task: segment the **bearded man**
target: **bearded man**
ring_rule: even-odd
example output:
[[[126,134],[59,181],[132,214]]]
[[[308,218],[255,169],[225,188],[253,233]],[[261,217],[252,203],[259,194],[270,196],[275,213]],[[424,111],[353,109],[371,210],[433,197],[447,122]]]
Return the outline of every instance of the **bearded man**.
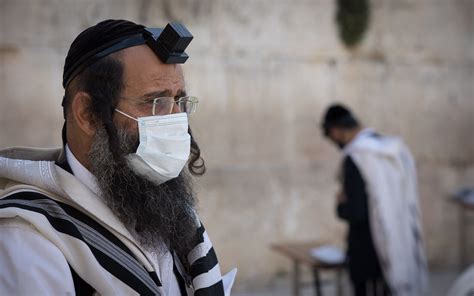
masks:
[[[235,272],[230,273],[224,286],[214,248],[195,211],[196,202],[190,175],[203,175],[206,169],[198,145],[194,140],[188,125],[188,117],[196,108],[197,98],[186,95],[183,72],[180,64],[188,58],[184,50],[193,37],[181,24],[170,24],[164,30],[152,29],[124,20],[106,20],[83,31],[72,43],[65,61],[63,78],[65,123],[63,129],[64,149],[9,148],[0,152],[0,267],[0,290],[2,295],[21,294],[38,294],[165,295],[229,295]]]

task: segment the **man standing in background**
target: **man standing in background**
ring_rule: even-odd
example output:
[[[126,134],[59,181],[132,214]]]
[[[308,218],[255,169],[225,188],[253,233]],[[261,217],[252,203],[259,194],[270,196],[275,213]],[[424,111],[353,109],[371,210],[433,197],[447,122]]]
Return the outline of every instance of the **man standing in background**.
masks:
[[[350,278],[353,284],[355,295],[359,296],[372,295],[421,295],[427,283],[427,270],[423,247],[418,199],[415,163],[408,149],[399,138],[383,136],[368,128],[363,128],[349,110],[341,105],[332,105],[327,110],[323,118],[322,127],[325,136],[342,150],[344,157],[340,175],[341,189],[337,197],[337,215],[348,222],[347,252]]]

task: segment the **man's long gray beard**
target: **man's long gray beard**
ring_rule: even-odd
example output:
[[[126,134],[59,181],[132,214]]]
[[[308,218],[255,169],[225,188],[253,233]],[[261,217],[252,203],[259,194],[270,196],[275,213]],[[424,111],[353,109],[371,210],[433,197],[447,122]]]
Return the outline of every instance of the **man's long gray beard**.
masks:
[[[93,174],[97,178],[102,197],[106,203],[132,233],[136,232],[140,244],[150,251],[161,251],[163,246],[169,247],[182,256],[187,254],[196,243],[195,237],[198,224],[194,209],[196,203],[189,174],[184,171],[176,178],[159,185],[155,184],[133,171],[125,159],[125,155],[135,152],[138,145],[138,135],[131,135],[123,130],[118,130],[117,134],[119,141],[120,157],[115,161],[111,150],[116,148],[110,147],[107,133],[104,128],[100,128],[95,134],[89,155]]]

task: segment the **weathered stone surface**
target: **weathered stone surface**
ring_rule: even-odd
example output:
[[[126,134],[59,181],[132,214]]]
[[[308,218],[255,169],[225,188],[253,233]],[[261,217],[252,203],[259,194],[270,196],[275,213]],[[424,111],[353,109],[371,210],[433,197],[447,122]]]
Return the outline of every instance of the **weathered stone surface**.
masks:
[[[401,136],[408,144],[417,159],[427,254],[431,265],[443,267],[457,264],[458,222],[456,207],[446,199],[457,187],[474,185],[474,118],[474,0],[403,0],[399,1],[373,0],[371,25],[364,41],[358,49],[347,52],[339,41],[334,20],[334,1],[207,0],[113,1],[0,0],[0,147],[16,145],[59,146],[61,142],[62,111],[59,105],[63,94],[61,84],[63,62],[70,43],[81,30],[105,18],[126,18],[152,26],[162,26],[172,19],[186,23],[195,37],[189,49],[190,59],[185,68],[188,92],[201,98],[198,111],[190,120],[207,162],[208,174],[196,181],[201,202],[200,210],[225,270],[236,265],[239,269],[238,286],[261,285],[289,270],[290,262],[269,250],[272,241],[319,239],[343,246],[345,227],[334,215],[334,195],[338,188],[335,179],[339,158],[337,151],[320,136],[319,120],[327,105],[335,101],[349,105],[366,125],[375,127],[380,131]]]

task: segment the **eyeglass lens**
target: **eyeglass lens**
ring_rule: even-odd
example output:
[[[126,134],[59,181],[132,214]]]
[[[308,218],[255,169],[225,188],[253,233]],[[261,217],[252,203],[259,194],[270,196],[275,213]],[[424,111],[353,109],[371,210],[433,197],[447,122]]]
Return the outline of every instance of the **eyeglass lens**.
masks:
[[[153,103],[152,112],[153,115],[166,115],[172,113],[174,104],[177,104],[181,112],[186,112],[188,115],[195,112],[197,103],[197,98],[187,96],[189,97],[183,97],[175,101],[175,99],[171,97],[162,98],[158,98],[154,99]]]

